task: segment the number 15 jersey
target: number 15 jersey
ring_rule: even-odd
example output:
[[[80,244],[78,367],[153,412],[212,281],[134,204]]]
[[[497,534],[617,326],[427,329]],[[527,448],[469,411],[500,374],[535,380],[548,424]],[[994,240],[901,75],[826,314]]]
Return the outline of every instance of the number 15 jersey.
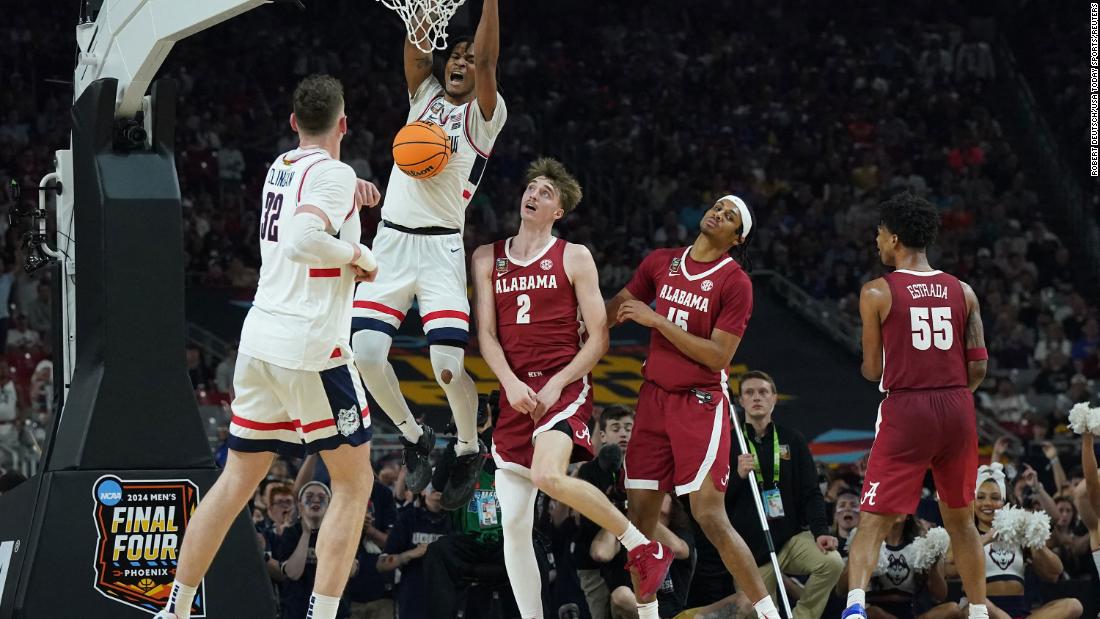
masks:
[[[710,340],[714,328],[740,337],[744,335],[753,305],[753,290],[750,278],[732,257],[726,256],[714,262],[701,263],[689,258],[690,248],[656,249],[644,259],[626,288],[636,298],[646,303],[656,301],[655,312],[693,335]],[[725,384],[724,372],[715,372],[685,355],[657,330],[653,328],[644,373],[645,379],[668,391],[682,391],[695,388],[717,390]]]
[[[884,276],[891,293],[891,308],[881,327],[884,356],[884,366],[880,389],[884,391],[965,388],[968,384],[964,339],[968,313],[961,282],[955,277],[940,271],[919,272],[899,269]]]

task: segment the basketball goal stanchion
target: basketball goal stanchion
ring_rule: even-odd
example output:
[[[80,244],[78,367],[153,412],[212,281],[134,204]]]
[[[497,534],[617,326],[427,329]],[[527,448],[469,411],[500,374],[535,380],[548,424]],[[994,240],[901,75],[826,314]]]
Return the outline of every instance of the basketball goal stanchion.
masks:
[[[783,574],[781,570],[767,520],[760,494],[759,486],[754,475],[749,475],[747,478],[750,483],[751,491],[767,545],[770,557],[770,561],[777,581],[776,589],[782,601],[782,605],[786,618],[791,619],[793,615],[783,579]],[[741,427],[727,389],[726,394],[727,403],[730,408],[731,425],[734,427],[741,453],[749,453]],[[731,463],[734,475],[736,473],[735,463]]]
[[[446,29],[450,19],[466,0],[379,0],[383,5],[397,13],[406,25],[408,40],[424,53],[446,49],[448,36]]]

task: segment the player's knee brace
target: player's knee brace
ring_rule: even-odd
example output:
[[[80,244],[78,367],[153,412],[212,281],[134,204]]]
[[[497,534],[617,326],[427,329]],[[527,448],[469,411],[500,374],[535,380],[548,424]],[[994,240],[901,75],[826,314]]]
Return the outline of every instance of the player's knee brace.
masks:
[[[363,375],[383,369],[388,362],[388,355],[392,340],[390,336],[381,332],[363,329],[357,332],[351,338],[355,365]]]
[[[444,387],[450,384],[464,372],[464,349],[455,346],[441,345],[430,345],[430,359],[437,382]]]

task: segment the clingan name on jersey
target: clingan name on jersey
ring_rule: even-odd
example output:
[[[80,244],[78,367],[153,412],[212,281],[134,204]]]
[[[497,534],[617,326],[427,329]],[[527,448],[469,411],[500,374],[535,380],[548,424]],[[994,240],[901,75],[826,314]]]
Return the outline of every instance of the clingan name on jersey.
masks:
[[[538,289],[556,289],[558,286],[556,275],[551,274],[549,275],[535,275],[521,276],[505,279],[501,278],[496,280],[495,285],[495,290],[497,294],[519,291],[524,291]]]
[[[709,301],[708,297],[684,291],[666,284],[662,288],[659,295],[661,299],[700,311],[707,312],[709,307]]]
[[[937,283],[916,283],[906,286],[913,299],[917,299],[927,297],[933,297],[948,300],[948,289],[945,285]]]
[[[281,170],[276,170],[275,167],[270,168],[266,183],[278,187],[287,187],[292,183],[295,176],[295,170],[291,169]]]

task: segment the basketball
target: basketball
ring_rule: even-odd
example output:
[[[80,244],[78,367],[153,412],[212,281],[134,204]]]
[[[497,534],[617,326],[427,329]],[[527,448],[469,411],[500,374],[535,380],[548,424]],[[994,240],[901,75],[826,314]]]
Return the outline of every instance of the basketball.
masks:
[[[431,178],[444,169],[451,156],[450,139],[439,125],[424,121],[416,121],[403,127],[397,134],[394,140],[392,151],[394,162],[406,175],[419,180]]]

